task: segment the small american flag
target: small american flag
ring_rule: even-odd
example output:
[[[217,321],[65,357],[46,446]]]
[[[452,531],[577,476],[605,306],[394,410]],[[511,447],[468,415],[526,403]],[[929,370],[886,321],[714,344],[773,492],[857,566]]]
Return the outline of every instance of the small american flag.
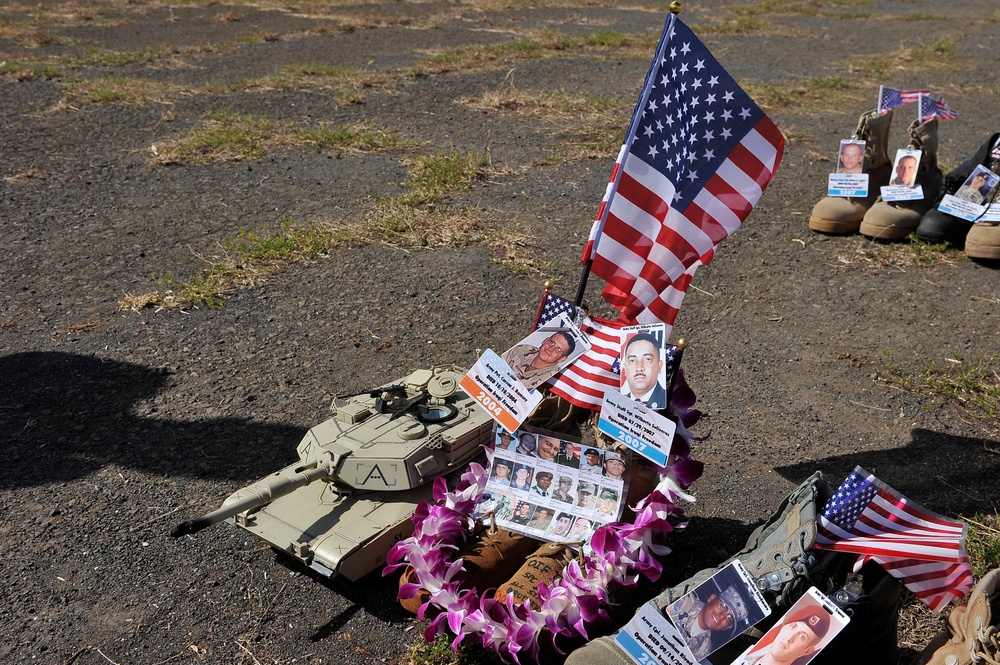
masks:
[[[935,101],[938,117],[944,120],[949,120],[956,119],[958,116],[957,112],[952,109],[944,100],[943,96],[939,96]]]
[[[938,116],[937,106],[933,98],[927,95],[921,95],[919,103],[919,122],[924,122]]]
[[[571,301],[546,291],[541,300],[534,328],[538,328],[562,314],[577,322],[581,330],[589,336],[592,345],[590,350],[548,381],[552,392],[563,397],[572,403],[585,408],[600,409],[606,389],[618,390],[620,381],[619,359],[621,342],[620,323],[585,315],[579,322],[574,315],[576,309]]]
[[[934,99],[927,95],[920,95],[920,121],[922,122],[932,118],[937,117],[943,120],[948,120],[957,118],[957,113],[947,105],[942,97]]]
[[[885,86],[880,86],[878,109],[878,113],[910,103],[918,102],[922,95],[930,95],[930,90],[902,90]]]
[[[963,598],[973,586],[973,576],[965,549],[966,528],[963,523],[945,518],[904,497],[859,466],[847,478],[823,509],[818,519],[817,548],[859,554],[856,569],[871,558],[903,583],[933,611],[939,612],[953,600]]]
[[[779,165],[785,143],[781,133],[684,24],[673,14],[668,18],[595,221],[581,261],[592,262],[592,273],[608,282],[603,297],[621,312],[621,322],[672,323],[696,268],[710,261],[716,245],[731,234],[747,217]]]
[[[601,408],[605,391],[610,389],[618,393],[620,386],[620,354],[623,337],[620,323],[583,314],[580,329],[589,336],[592,346],[590,350],[563,370],[549,381],[550,390],[578,406],[597,410]],[[576,309],[571,301],[546,291],[541,300],[533,328],[537,329],[564,313],[575,322],[574,313]],[[676,370],[678,347],[667,343],[664,353],[663,361],[668,369],[666,380],[668,387]]]

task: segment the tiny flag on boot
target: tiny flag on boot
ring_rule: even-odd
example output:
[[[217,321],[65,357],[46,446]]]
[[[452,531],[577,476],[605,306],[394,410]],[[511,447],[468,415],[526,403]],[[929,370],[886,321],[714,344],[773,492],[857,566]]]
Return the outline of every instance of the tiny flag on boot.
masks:
[[[945,518],[909,500],[858,466],[846,479],[818,516],[817,548],[859,554],[856,570],[868,560],[874,560],[900,581],[935,612],[939,612],[953,600],[963,598],[972,587],[973,575],[965,549],[966,528],[963,523]]]
[[[602,296],[620,312],[623,323],[673,323],[695,269],[711,260],[716,245],[731,234],[748,216],[777,169],[783,153],[784,139],[775,125],[728,74],[686,25],[672,13],[667,21],[645,81],[582,258],[583,263],[591,262],[591,272],[608,282]]]
[[[919,101],[921,95],[930,95],[930,90],[901,90],[886,86],[880,86],[878,109],[878,113],[899,107],[905,104],[913,103]]]
[[[957,113],[945,102],[943,96],[935,100],[928,95],[921,95],[919,107],[920,109],[920,116],[919,121],[923,122],[932,118],[936,117],[942,120],[949,120],[957,118]]]
[[[936,108],[938,117],[944,120],[949,120],[956,119],[958,116],[957,112],[946,103],[943,96],[939,96],[935,101]]]

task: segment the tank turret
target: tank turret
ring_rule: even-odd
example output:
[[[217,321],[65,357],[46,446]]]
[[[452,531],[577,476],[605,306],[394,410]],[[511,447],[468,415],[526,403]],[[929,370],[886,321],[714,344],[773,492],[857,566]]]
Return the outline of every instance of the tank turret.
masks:
[[[481,451],[492,435],[492,419],[458,385],[466,371],[450,364],[417,370],[397,382],[355,395],[335,398],[334,416],[309,430],[297,447],[299,461],[231,494],[219,509],[180,524],[170,532],[175,537],[193,533],[225,519],[254,534],[325,575],[342,575],[353,581],[382,565],[393,543],[412,534],[411,516],[419,501],[430,499],[434,478],[462,471]]]

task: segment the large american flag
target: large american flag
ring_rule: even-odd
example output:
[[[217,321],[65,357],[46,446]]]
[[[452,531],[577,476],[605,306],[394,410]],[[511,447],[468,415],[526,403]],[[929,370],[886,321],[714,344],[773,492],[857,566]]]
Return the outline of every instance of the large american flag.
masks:
[[[715,246],[736,229],[751,211],[779,165],[785,142],[780,132],[685,25],[672,13],[667,21],[583,255],[583,262],[592,261],[592,273],[608,282],[603,295],[622,315],[620,320],[629,323],[672,323],[696,268],[711,261]]]
[[[550,390],[578,406],[597,410],[601,408],[605,390],[618,392],[620,388],[620,354],[623,337],[621,323],[584,314],[579,324],[582,331],[588,335],[592,345],[590,350],[548,381]],[[577,309],[571,301],[546,291],[540,302],[534,325],[536,329],[563,314],[574,320]],[[677,347],[667,343],[663,360],[669,369],[667,377],[668,386],[676,367]]]
[[[880,86],[878,109],[878,113],[910,103],[919,102],[921,95],[931,95],[930,90],[902,90],[886,86]]]
[[[818,519],[817,548],[859,554],[857,568],[869,559],[876,561],[908,588],[936,613],[953,600],[963,598],[973,586],[973,576],[965,549],[966,527],[963,523],[945,518],[904,497],[859,466],[850,474],[824,508]]]

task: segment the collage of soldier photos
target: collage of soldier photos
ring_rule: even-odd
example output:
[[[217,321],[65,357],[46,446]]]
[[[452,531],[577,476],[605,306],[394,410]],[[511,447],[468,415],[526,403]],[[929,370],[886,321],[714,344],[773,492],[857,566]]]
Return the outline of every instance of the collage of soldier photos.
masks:
[[[555,542],[588,542],[596,527],[618,520],[622,513],[627,489],[626,472],[628,461],[621,453],[581,445],[577,440],[535,428],[525,427],[511,433],[496,425],[495,442],[487,487],[477,512],[482,515],[491,511],[498,526],[536,539]]]

